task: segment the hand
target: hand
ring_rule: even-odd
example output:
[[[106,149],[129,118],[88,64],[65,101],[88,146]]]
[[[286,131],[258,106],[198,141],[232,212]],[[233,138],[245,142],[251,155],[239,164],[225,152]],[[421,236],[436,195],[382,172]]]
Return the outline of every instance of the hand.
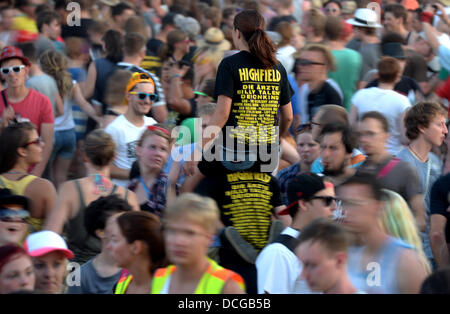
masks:
[[[183,170],[184,174],[188,177],[193,176],[195,172],[197,167],[198,161],[192,160],[188,161],[186,161],[183,166]]]
[[[172,186],[176,186],[177,183],[179,179],[181,172],[180,161],[175,161],[175,159],[172,163],[168,177],[169,185]]]
[[[184,65],[180,68],[178,64],[176,62],[175,65],[174,63],[169,71],[170,77],[171,78],[176,75],[179,75],[181,78],[185,76],[190,67],[186,65]]]

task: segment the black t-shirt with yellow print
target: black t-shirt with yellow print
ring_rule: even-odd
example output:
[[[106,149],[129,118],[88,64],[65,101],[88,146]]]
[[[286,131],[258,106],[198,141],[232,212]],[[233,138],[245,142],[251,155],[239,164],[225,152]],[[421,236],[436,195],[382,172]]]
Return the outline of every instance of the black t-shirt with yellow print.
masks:
[[[222,60],[219,66],[216,79],[215,94],[216,100],[221,94],[232,98],[232,105],[230,114],[222,132],[231,138],[235,138],[240,143],[254,145],[268,144],[276,142],[276,135],[275,128],[278,124],[278,108],[289,103],[293,94],[293,90],[289,83],[285,69],[280,62],[269,69],[264,69],[258,59],[248,51],[242,51]],[[242,130],[236,129],[230,134],[225,133],[227,126],[245,128]],[[266,127],[261,129],[257,127]]]
[[[234,226],[245,240],[252,245],[258,250],[262,249],[267,243],[272,214],[275,207],[282,205],[279,186],[276,178],[267,173],[241,171],[232,173],[223,173],[219,175],[209,176],[202,180],[195,190],[196,193],[213,198],[217,203],[221,213],[221,221],[226,226]]]

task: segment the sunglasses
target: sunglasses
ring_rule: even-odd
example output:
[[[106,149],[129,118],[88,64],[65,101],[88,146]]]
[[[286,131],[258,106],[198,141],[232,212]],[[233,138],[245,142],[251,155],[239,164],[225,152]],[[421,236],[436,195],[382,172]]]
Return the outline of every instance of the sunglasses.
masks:
[[[7,75],[11,72],[18,73],[20,73],[23,68],[25,68],[25,65],[21,65],[19,66],[14,66],[7,68],[1,68],[1,73],[5,75]]]
[[[315,62],[311,61],[307,59],[299,59],[298,61],[298,65],[304,66],[317,65],[325,65],[325,63]]]
[[[337,201],[338,199],[334,197],[330,196],[314,196],[308,199],[310,200],[319,199],[323,200],[325,204],[327,207],[331,205],[333,201]]]
[[[27,223],[30,216],[29,212],[25,210],[13,210],[6,208],[0,208],[0,221],[5,222],[18,222]]]
[[[38,137],[40,138],[38,138],[35,140],[29,142],[22,146],[23,147],[28,147],[28,146],[33,144],[38,145],[40,145],[44,143],[42,139],[43,138]]]
[[[303,124],[300,124],[296,130],[296,132],[300,132],[306,129],[312,129],[312,126],[315,125],[320,126],[321,124],[314,122],[311,121]]]
[[[147,96],[148,97],[150,101],[156,101],[159,95],[151,93],[137,92],[130,92],[130,94],[137,95],[140,100],[144,100]]]

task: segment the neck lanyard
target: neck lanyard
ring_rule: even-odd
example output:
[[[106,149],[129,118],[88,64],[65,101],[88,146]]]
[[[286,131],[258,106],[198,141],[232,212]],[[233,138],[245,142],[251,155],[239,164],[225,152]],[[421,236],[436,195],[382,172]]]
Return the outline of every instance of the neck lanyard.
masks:
[[[139,178],[139,180],[143,188],[147,195],[147,198],[150,199],[150,195],[151,195],[150,191],[147,186],[142,177],[141,175]]]

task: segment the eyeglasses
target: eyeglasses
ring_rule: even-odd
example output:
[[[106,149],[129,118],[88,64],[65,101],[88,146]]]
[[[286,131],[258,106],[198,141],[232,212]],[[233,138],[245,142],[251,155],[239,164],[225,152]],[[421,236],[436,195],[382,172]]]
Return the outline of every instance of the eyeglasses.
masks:
[[[338,199],[334,197],[330,196],[314,196],[308,199],[310,200],[319,199],[323,200],[325,204],[327,207],[331,205],[333,201],[337,201]]]
[[[7,208],[0,208],[0,221],[5,222],[18,222],[27,223],[30,216],[29,212],[25,210],[14,210]]]
[[[130,92],[130,94],[137,95],[140,100],[144,100],[147,96],[148,97],[150,101],[156,101],[159,95],[151,93],[137,92]]]
[[[334,13],[338,11],[338,9],[334,8],[326,8],[326,10],[325,8],[326,12],[330,13],[330,12]]]
[[[44,143],[42,139],[43,138],[38,137],[40,138],[38,138],[35,140],[29,142],[22,146],[22,147],[26,147],[33,144],[38,145],[42,145],[40,144]]]
[[[7,68],[1,68],[1,73],[5,75],[7,75],[11,72],[18,73],[20,73],[23,68],[25,68],[25,65],[21,65],[19,66],[14,66]]]
[[[316,62],[306,59],[299,59],[298,61],[298,65],[304,66],[317,65],[325,65],[325,63]]]

